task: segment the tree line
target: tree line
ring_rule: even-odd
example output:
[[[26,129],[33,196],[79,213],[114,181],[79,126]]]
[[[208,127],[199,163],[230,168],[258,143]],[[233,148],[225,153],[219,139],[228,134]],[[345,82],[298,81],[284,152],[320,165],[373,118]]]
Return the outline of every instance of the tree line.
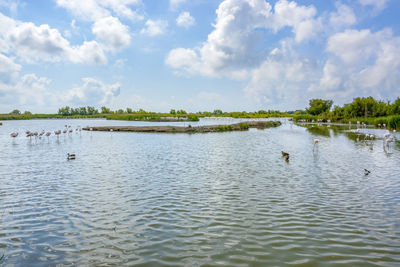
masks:
[[[344,106],[335,105],[332,109],[333,102],[332,100],[314,99],[309,100],[309,107],[304,111],[297,111],[295,115],[309,114],[309,115],[330,117],[343,118],[350,118],[363,117],[367,118],[371,117],[375,118],[396,115],[400,115],[400,97],[398,98],[392,103],[389,101],[379,101],[370,96],[371,97],[360,97],[354,98],[352,102],[342,105]]]

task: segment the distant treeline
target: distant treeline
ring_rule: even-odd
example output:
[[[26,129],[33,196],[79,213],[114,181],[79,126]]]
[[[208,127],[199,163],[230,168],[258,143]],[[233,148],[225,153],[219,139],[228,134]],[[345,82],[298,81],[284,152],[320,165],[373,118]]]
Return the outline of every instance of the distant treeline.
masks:
[[[332,108],[333,100],[313,99],[309,100],[309,107],[304,110],[296,111],[293,116],[295,120],[316,121],[314,122],[321,121],[325,122],[327,121],[349,123],[347,122],[355,123],[359,122],[377,126],[384,124],[390,128],[395,129],[400,129],[400,98],[398,98],[393,102],[387,101],[387,102],[375,100],[373,97],[365,97],[354,98],[352,102],[341,106],[336,105]]]
[[[21,112],[18,110],[14,110],[8,114],[0,114],[0,120],[16,120],[62,118],[105,118],[111,120],[134,120],[157,121],[161,121],[168,120],[168,118],[174,118],[177,120],[182,120],[197,121],[202,117],[222,117],[245,118],[261,118],[290,116],[290,114],[272,110],[261,110],[254,112],[248,112],[244,111],[240,112],[224,112],[219,109],[217,109],[211,112],[207,111],[201,111],[193,113],[189,113],[182,109],[171,109],[169,113],[160,113],[148,111],[141,109],[136,111],[131,108],[112,110],[109,108],[104,106],[99,109],[90,106],[73,108],[65,105],[65,107],[59,108],[57,114],[33,114],[29,111]]]

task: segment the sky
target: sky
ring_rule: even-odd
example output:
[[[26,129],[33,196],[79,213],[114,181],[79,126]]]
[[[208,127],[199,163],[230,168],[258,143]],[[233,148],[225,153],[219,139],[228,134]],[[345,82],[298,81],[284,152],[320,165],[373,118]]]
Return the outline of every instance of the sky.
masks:
[[[60,106],[76,107],[85,106],[142,109],[166,113],[171,109],[183,109],[192,112],[220,109],[224,111],[252,111],[274,109],[283,111],[304,109],[312,98],[332,99],[336,106],[351,102],[354,97],[372,96],[383,101],[392,101],[400,95],[400,0],[326,0],[322,1],[298,0],[120,0],[0,0],[0,113],[7,113],[15,109],[37,113],[56,113]]]

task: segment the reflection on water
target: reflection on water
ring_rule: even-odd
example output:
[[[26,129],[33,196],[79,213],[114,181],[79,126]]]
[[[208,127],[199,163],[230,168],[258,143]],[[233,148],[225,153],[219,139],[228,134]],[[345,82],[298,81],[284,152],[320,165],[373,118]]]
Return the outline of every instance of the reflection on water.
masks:
[[[362,129],[376,135],[372,151],[365,142],[356,142],[354,132],[334,127],[300,127],[287,122],[278,128],[240,132],[200,134],[166,134],[87,132],[37,140],[23,137],[11,140],[8,133],[15,131],[23,132],[28,129],[35,131],[63,129],[65,123],[73,127],[91,125],[146,125],[146,122],[127,122],[95,120],[43,120],[39,121],[9,121],[0,126],[0,255],[5,254],[0,264],[8,266],[107,265],[189,266],[204,265],[219,265],[238,266],[301,265],[395,266],[400,260],[400,150],[399,142],[393,143],[393,154],[387,155],[382,150],[382,132],[372,129]],[[232,120],[210,120],[201,120],[198,124],[232,123]],[[290,153],[289,165],[281,156],[281,149]],[[66,153],[75,153],[78,158],[73,161],[67,161]],[[317,150],[313,150],[315,137],[320,139]],[[364,167],[372,172],[368,176],[364,176]]]

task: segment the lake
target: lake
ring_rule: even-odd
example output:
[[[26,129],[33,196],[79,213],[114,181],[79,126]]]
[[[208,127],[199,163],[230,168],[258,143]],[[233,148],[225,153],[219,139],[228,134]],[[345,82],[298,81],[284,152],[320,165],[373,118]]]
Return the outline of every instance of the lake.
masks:
[[[70,124],[74,130],[77,126],[120,125],[195,125],[235,123],[236,119],[203,119],[198,122],[157,123],[95,120],[52,120],[4,121],[0,131],[0,265],[9,266],[131,265],[148,266],[400,266],[400,145],[398,140],[391,144],[390,153],[384,153],[382,137],[386,130],[364,129],[360,131],[376,134],[377,139],[368,141],[347,128],[319,126],[296,126],[285,120],[282,126],[263,130],[252,129],[248,131],[199,134],[182,134],[83,132],[63,136],[38,139],[25,137],[25,131],[54,131]],[[282,150],[290,153],[290,161],[286,163],[281,154]],[[76,153],[76,160],[67,161],[67,153]],[[14,140],[9,136],[14,130],[21,134]],[[364,168],[372,171],[368,176],[364,175]],[[314,138],[321,140],[314,149]]]

